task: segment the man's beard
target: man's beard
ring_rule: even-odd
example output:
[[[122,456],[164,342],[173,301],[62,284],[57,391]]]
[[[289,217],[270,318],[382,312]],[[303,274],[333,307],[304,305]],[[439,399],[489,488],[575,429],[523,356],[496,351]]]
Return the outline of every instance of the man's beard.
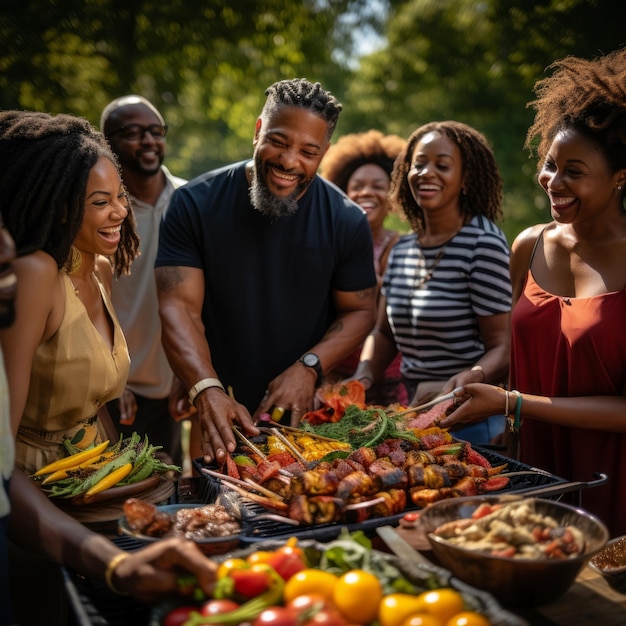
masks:
[[[133,158],[126,158],[123,156],[117,155],[120,165],[141,176],[150,177],[155,175],[160,172],[163,161],[164,160],[163,155],[160,155],[158,159],[158,163],[155,167],[147,168],[143,167],[137,159]]]
[[[313,179],[305,179],[301,181],[293,192],[287,196],[277,196],[270,191],[267,185],[262,164],[259,157],[256,155],[254,159],[255,165],[252,172],[252,179],[249,193],[252,206],[258,211],[264,215],[268,216],[272,222],[276,221],[281,218],[295,214],[298,208],[298,198],[302,195]]]

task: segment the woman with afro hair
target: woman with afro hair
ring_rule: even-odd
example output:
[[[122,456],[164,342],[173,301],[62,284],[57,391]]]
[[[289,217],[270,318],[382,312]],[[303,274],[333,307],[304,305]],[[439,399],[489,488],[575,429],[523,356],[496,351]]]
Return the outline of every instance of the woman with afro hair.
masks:
[[[321,175],[336,185],[366,212],[373,239],[374,265],[380,290],[390,251],[399,238],[399,232],[385,228],[385,221],[390,209],[388,196],[394,162],[407,143],[399,135],[385,135],[376,129],[365,132],[344,135],[329,148],[321,163]],[[407,394],[400,375],[400,353],[386,369],[381,380],[374,382],[367,393],[368,403],[387,405],[394,403],[407,404]],[[330,382],[352,377],[358,364],[360,353],[360,348],[325,377]]]
[[[536,83],[535,118],[527,134],[526,146],[538,152],[538,182],[548,196],[551,221],[525,229],[513,242],[511,267],[514,301],[511,350],[510,391],[482,384],[464,385],[466,401],[441,424],[470,423],[496,410],[509,412],[511,430],[522,461],[573,481],[590,481],[597,471],[608,475],[608,483],[582,492],[582,506],[606,523],[612,535],[626,534],[626,324],[626,213],[623,200],[626,183],[626,48],[592,60],[568,57],[551,65],[552,74]]]
[[[413,232],[402,236],[391,251],[384,279],[376,326],[365,342],[355,377],[366,385],[377,378],[399,349],[402,356],[401,372],[413,406],[470,382],[505,382],[508,369],[511,287],[509,273],[509,248],[503,232],[495,222],[501,218],[502,185],[495,158],[486,138],[471,126],[455,121],[429,122],[413,132],[394,165],[390,196],[393,209],[403,215],[411,225]],[[505,425],[501,414],[459,430],[454,435],[475,443],[489,443],[501,434]]]

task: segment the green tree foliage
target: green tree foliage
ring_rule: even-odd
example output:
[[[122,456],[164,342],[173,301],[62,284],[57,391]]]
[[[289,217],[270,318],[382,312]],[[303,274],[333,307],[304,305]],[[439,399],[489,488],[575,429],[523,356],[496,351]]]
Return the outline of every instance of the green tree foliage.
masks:
[[[456,119],[473,125],[487,136],[492,144],[505,182],[505,230],[510,240],[526,225],[549,219],[545,198],[535,181],[536,163],[523,148],[527,129],[532,120],[532,111],[525,106],[534,97],[533,86],[554,60],[569,55],[593,57],[622,46],[626,41],[622,18],[626,16],[626,7],[608,0],[484,0],[474,2],[464,0],[412,0],[393,3],[386,27],[387,45],[363,59],[348,88],[345,125],[353,130],[373,127],[407,136],[421,124],[438,119]]]
[[[348,57],[353,41],[340,16],[350,14],[360,17],[359,9],[367,0],[307,0],[298,3],[281,0],[170,0],[166,3],[153,0],[4,0],[0,10],[0,107],[5,108],[25,108],[81,115],[98,125],[100,111],[112,98],[128,93],[140,93],[151,99],[164,113],[171,128],[168,162],[178,174],[191,176],[213,166],[250,155],[255,120],[264,99],[264,89],[276,80],[301,76],[320,81],[333,90],[345,81],[346,73],[330,57],[339,49]]]
[[[345,107],[335,136],[374,128],[407,136],[420,124],[437,119],[451,118],[464,121],[484,132],[491,141],[505,181],[505,230],[510,239],[525,225],[548,219],[545,198],[535,182],[536,163],[522,147],[533,112],[525,106],[533,97],[533,86],[555,59],[571,54],[590,58],[625,45],[624,23],[626,3],[608,0],[376,0],[168,0],[4,0],[0,5],[0,106],[4,108],[24,108],[81,115],[98,125],[100,112],[109,99],[128,93],[138,92],[156,102],[170,125],[167,162],[175,173],[190,177],[216,166],[251,155],[254,124],[263,102],[265,88],[278,79],[302,76],[319,81],[334,92]]]

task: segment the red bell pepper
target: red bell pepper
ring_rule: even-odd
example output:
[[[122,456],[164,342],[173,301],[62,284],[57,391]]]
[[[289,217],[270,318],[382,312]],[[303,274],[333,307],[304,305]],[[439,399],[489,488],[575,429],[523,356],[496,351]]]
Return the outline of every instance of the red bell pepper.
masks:
[[[287,544],[269,555],[266,562],[269,565],[286,581],[298,572],[306,568],[303,552],[300,548]]]

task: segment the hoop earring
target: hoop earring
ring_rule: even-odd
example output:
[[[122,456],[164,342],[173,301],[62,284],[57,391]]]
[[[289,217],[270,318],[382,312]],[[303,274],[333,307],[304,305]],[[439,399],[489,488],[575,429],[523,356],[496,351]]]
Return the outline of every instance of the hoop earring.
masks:
[[[70,249],[70,254],[66,263],[66,270],[68,274],[72,274],[76,272],[80,268],[82,261],[82,256],[79,250],[73,245],[72,245]]]

